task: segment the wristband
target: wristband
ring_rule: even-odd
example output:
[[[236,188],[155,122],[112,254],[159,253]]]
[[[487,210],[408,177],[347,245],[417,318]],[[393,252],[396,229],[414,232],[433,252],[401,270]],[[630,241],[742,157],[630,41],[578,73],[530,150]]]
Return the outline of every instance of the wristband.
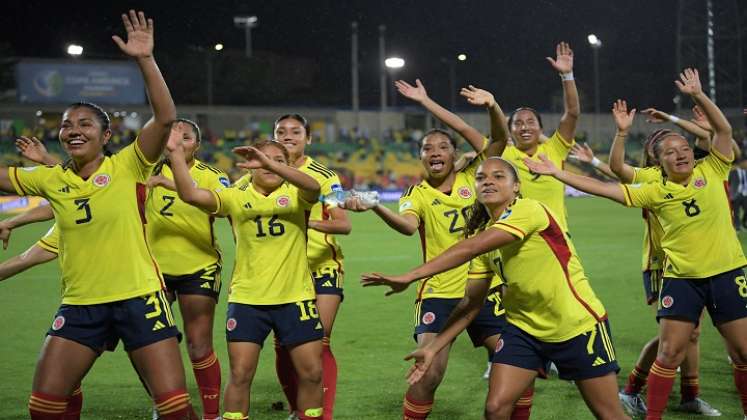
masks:
[[[679,120],[680,122],[680,118],[674,115],[670,115],[668,118],[668,120],[676,124]]]
[[[574,77],[572,70],[571,72],[565,73],[560,73],[561,80],[564,81],[571,81],[575,80]]]
[[[600,166],[602,162],[596,157],[594,157],[591,162],[591,165],[595,167],[599,167]]]

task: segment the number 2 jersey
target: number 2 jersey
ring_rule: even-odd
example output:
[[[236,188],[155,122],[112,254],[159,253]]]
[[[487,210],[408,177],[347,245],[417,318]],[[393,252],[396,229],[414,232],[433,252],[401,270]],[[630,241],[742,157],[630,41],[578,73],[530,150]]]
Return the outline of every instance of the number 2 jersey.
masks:
[[[414,215],[418,221],[418,232],[420,237],[423,260],[428,261],[439,255],[464,238],[464,227],[468,210],[475,201],[475,174],[478,167],[485,160],[484,154],[480,154],[463,169],[457,173],[450,193],[444,193],[434,188],[425,180],[405,190],[399,202],[399,214],[404,215]],[[463,298],[469,263],[419,281],[418,300],[429,298]],[[500,284],[500,279],[496,279],[497,284]]]
[[[137,140],[116,154],[105,158],[97,170],[87,179],[82,179],[69,165],[41,166],[24,168],[10,167],[8,173],[12,184],[19,195],[35,195],[45,197],[51,204],[60,238],[58,243],[62,276],[62,304],[87,305],[118,301],[152,293],[162,288],[162,279],[146,240],[145,215],[146,183],[154,165],[145,158],[137,145]]]
[[[732,161],[712,148],[710,154],[702,160],[698,161],[686,186],[662,178],[658,181],[644,184],[621,185],[627,206],[644,208],[652,211],[661,224],[663,234],[661,240],[661,245],[666,257],[664,265],[664,276],[672,278],[705,278],[744,266],[747,262],[733,226],[727,187],[727,180]]]
[[[146,206],[148,238],[157,263],[164,274],[175,276],[190,274],[215,264],[219,264],[221,260],[220,250],[216,241],[213,229],[214,216],[179,199],[177,192],[158,186],[149,191]],[[196,159],[188,172],[197,187],[215,191],[228,187],[230,183],[227,174]],[[163,164],[154,171],[173,181],[173,174],[168,164]]]
[[[285,182],[267,196],[255,190],[251,183],[232,187],[213,192],[218,204],[216,214],[230,217],[237,243],[235,262],[229,293],[228,302],[256,305],[276,305],[315,299],[315,292],[306,252],[306,235],[308,215],[313,204],[306,201],[299,195],[299,189]]]

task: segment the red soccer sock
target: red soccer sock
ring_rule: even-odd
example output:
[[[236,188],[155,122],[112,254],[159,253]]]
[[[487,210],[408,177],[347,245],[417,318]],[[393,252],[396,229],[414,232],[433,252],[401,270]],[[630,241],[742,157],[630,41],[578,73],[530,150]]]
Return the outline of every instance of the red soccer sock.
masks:
[[[162,394],[154,398],[155,407],[159,414],[161,420],[196,420],[198,418],[191,405],[189,395],[185,389],[180,389],[164,394]]]
[[[333,417],[333,412],[336,394],[337,373],[337,365],[336,360],[331,350],[328,336],[324,337],[322,343],[323,343],[322,352],[323,384],[324,389],[323,406],[323,416],[324,420],[331,420]]]
[[[743,412],[747,417],[747,365],[743,364],[734,364],[733,367],[734,382],[739,393],[742,406]]]
[[[630,395],[639,394],[646,383],[649,371],[644,369],[637,365],[636,365],[629,375],[623,393]]]
[[[430,413],[432,409],[433,405],[433,400],[429,401],[418,401],[412,398],[406,394],[403,404],[403,420],[415,420],[426,419]]]
[[[694,400],[699,396],[699,380],[698,376],[682,376],[680,379],[680,387],[681,401],[682,403]]]
[[[652,366],[648,378],[647,405],[647,411],[646,420],[657,420],[661,419],[666,407],[676,376],[676,367],[667,367],[663,365],[657,359]]]
[[[67,404],[68,397],[55,396],[38,392],[32,392],[29,400],[28,407],[31,420],[63,420]]]
[[[534,387],[530,386],[522,395],[519,399],[515,404],[514,409],[510,418],[512,420],[528,420],[530,417],[531,410],[534,391]]]
[[[220,401],[221,375],[220,364],[213,350],[209,354],[200,359],[192,360],[192,364],[193,370],[199,390],[203,406],[203,418],[218,418],[220,413],[219,409]]]
[[[79,420],[82,408],[83,401],[83,397],[82,390],[79,384],[67,401],[67,406],[63,418],[65,420]]]
[[[289,404],[289,410],[291,413],[296,411],[296,405],[298,389],[298,379],[289,353],[287,349],[279,344],[275,339],[276,365],[276,374]]]

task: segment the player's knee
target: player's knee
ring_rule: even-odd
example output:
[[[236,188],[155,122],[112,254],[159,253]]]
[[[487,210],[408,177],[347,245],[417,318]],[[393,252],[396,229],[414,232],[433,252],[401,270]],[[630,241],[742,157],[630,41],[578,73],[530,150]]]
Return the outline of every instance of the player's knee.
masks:
[[[509,419],[511,415],[513,410],[513,406],[509,403],[498,399],[489,399],[486,401],[485,412],[485,418],[489,420]]]
[[[303,367],[299,369],[297,373],[300,381],[315,384],[321,384],[322,380],[322,367],[321,363],[313,363]]]
[[[230,378],[232,383],[237,386],[248,386],[252,379],[256,370],[256,366],[246,363],[232,363],[230,370]]]
[[[659,348],[657,356],[657,360],[666,365],[671,366],[677,366],[681,363],[684,358],[685,353],[685,349],[683,346],[667,341],[662,340]]]
[[[187,348],[188,354],[191,360],[199,360],[203,358],[209,354],[213,351],[211,339],[204,337],[191,337],[187,336]]]

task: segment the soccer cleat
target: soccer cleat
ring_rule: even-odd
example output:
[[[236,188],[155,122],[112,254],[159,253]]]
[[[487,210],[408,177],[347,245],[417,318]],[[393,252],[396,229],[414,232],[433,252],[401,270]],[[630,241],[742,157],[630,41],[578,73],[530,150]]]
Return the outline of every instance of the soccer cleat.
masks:
[[[645,403],[639,394],[627,394],[621,391],[618,394],[620,402],[627,413],[633,417],[643,417],[647,414],[647,409]]]
[[[489,379],[491,371],[492,366],[492,362],[487,362],[487,367],[485,371],[482,376],[483,379]]]
[[[721,416],[722,413],[700,398],[696,398],[690,401],[684,402],[679,405],[678,410],[691,413],[698,414],[705,416],[714,417]]]
[[[550,362],[548,372],[549,375],[555,374],[553,375],[559,375],[559,372],[557,367],[554,362]]]
[[[152,410],[152,420],[160,420],[160,416],[156,408],[154,407]]]
[[[300,420],[300,419],[296,413],[292,413],[288,416],[287,420]]]

